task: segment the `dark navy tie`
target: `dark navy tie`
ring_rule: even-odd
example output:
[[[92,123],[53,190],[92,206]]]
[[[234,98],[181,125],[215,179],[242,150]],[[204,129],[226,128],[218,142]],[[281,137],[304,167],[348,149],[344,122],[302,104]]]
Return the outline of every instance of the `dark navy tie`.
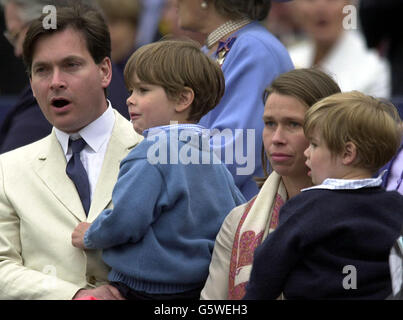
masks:
[[[80,157],[80,153],[86,145],[85,139],[80,138],[76,140],[69,140],[69,144],[72,149],[72,156],[68,162],[66,168],[66,172],[69,177],[74,183],[79,194],[85,212],[87,215],[90,207],[90,191],[89,182],[88,178],[87,173],[81,161]]]

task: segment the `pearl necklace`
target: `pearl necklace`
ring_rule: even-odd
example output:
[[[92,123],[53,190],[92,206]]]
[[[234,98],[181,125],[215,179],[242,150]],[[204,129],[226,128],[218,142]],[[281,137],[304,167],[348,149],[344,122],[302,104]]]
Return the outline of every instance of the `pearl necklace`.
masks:
[[[208,35],[206,42],[206,45],[208,49],[212,48],[220,39],[238,29],[250,23],[251,21],[250,19],[246,18],[242,18],[238,20],[230,20],[226,22],[220,26]]]

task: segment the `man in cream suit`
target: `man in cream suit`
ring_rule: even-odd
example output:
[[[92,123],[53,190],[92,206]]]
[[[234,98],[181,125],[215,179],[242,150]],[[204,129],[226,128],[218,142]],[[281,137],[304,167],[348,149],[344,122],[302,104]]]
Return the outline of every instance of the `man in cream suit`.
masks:
[[[92,222],[101,211],[111,205],[111,194],[118,175],[119,163],[142,138],[136,134],[130,123],[115,111],[105,97],[105,91],[111,80],[110,39],[107,27],[101,15],[90,7],[57,8],[57,29],[44,28],[43,22],[46,15],[30,24],[24,43],[24,59],[29,73],[32,90],[45,117],[53,126],[52,133],[43,139],[0,156],[0,299],[71,299],[91,295],[101,299],[117,299],[122,298],[114,288],[106,284],[108,267],[102,262],[100,251],[82,251],[71,246],[71,233],[80,221]],[[86,212],[74,183],[66,173],[66,165],[73,156],[68,139],[85,139],[85,147],[78,155],[88,175],[90,206]]]

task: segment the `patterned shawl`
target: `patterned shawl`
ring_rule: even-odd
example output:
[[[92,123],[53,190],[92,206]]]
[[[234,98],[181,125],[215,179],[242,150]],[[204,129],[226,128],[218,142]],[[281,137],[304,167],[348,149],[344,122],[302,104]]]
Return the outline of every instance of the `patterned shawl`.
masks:
[[[286,190],[280,175],[273,171],[265,182],[257,196],[250,201],[243,214],[240,221],[235,235],[230,264],[229,279],[229,290],[228,299],[233,300],[240,300],[244,296],[246,284],[248,283],[252,267],[254,250],[262,241],[266,237],[268,233],[273,231],[277,225],[278,221],[278,215],[281,207],[285,202],[287,198]]]

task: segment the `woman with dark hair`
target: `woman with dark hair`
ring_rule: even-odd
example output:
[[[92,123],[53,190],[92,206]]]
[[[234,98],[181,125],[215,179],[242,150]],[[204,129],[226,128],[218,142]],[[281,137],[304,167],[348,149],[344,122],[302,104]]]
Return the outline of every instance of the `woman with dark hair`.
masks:
[[[262,142],[261,135],[263,128],[263,124],[261,120],[263,110],[262,93],[278,75],[293,69],[293,65],[286,49],[259,21],[265,19],[269,12],[272,0],[177,0],[178,9],[179,25],[182,29],[201,33],[206,35],[206,45],[201,49],[207,54],[217,60],[222,67],[225,78],[226,90],[220,104],[201,119],[200,124],[207,128],[214,129],[216,134],[220,133],[224,130],[231,133],[231,137],[225,136],[225,141],[212,145],[219,155],[224,150],[231,151],[231,159],[221,158],[232,174],[238,187],[248,200],[259,191],[252,177],[261,175],[262,169],[261,161],[258,155]],[[235,148],[235,157],[232,151]]]
[[[263,135],[263,142],[265,153],[273,172],[264,178],[264,182],[257,196],[246,203],[233,209],[225,219],[216,238],[212,259],[209,270],[209,276],[201,295],[201,299],[241,299],[245,293],[245,287],[248,282],[253,261],[254,252],[256,248],[270,232],[274,231],[277,226],[280,208],[289,199],[300,193],[301,189],[306,188],[312,185],[305,162],[304,150],[310,145],[303,132],[303,124],[306,111],[316,102],[332,94],[340,92],[339,86],[326,74],[316,69],[296,69],[279,76],[265,92],[265,105],[263,119],[264,126]]]

